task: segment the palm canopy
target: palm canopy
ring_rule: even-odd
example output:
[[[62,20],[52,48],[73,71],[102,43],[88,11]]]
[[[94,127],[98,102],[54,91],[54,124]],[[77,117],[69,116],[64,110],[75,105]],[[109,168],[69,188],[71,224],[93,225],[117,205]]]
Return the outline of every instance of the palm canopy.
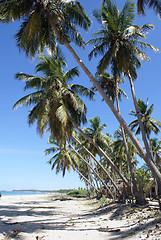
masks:
[[[141,14],[145,15],[145,6],[148,5],[148,7],[153,8],[156,13],[159,17],[160,19],[161,15],[161,1],[159,0],[137,0],[137,10],[139,15]]]
[[[64,178],[67,169],[68,172],[70,172],[71,168],[75,168],[73,167],[78,165],[78,164],[76,160],[77,159],[73,157],[72,151],[69,151],[68,146],[60,143],[58,144],[56,140],[55,141],[51,135],[49,138],[48,144],[54,145],[53,146],[45,150],[44,153],[46,155],[53,154],[53,156],[49,159],[47,163],[49,163],[51,166],[52,171],[55,167],[56,170],[56,174],[62,171],[63,175]]]
[[[107,149],[110,142],[111,142],[111,138],[106,134],[101,132],[106,128],[106,124],[102,124],[101,126],[101,118],[97,116],[97,117],[95,116],[94,118],[89,120],[90,124],[90,127],[84,127],[83,129],[86,135],[90,137],[99,147],[103,149]],[[88,144],[88,148],[92,153],[92,154],[96,155],[97,151],[98,152],[96,148],[90,143],[85,142]]]
[[[113,142],[111,146],[112,146],[113,150],[113,157],[115,164],[120,164],[126,166],[126,172],[127,170],[127,160],[126,151],[123,139],[122,134],[121,128],[119,128],[119,129],[115,131],[114,136],[115,140]],[[136,158],[136,154],[138,153],[136,148],[132,142],[129,139],[126,133],[125,136],[129,151],[130,159],[131,160],[133,165],[136,165],[137,163]]]
[[[151,116],[152,113],[154,109],[154,105],[152,104],[149,108],[148,105],[148,98],[145,104],[142,100],[138,99],[137,103],[138,107],[142,122],[143,122],[144,128],[146,133],[149,139],[149,135],[153,132],[156,134],[160,131],[159,128],[160,126],[161,128],[161,122],[160,122],[152,117]],[[138,119],[137,119],[133,121],[128,125],[130,126],[132,130],[136,129],[136,132],[134,133],[139,134],[140,132],[140,127],[138,121]],[[135,116],[136,116],[136,112],[132,111],[130,111],[130,115]]]
[[[114,76],[109,76],[111,75],[107,72],[105,72],[102,74],[97,76],[97,80],[100,85],[105,92],[108,97],[114,102],[116,99],[116,91],[118,91],[118,97],[121,102],[121,97],[124,96],[127,98],[128,98],[126,94],[122,89],[118,87],[118,90],[116,84],[116,80]],[[117,80],[118,83],[122,83],[123,81],[124,80],[120,78],[118,79]],[[96,87],[92,87],[92,90],[95,91],[96,91]]]
[[[98,68],[98,72],[101,73],[108,67],[111,66],[112,74],[116,77],[120,77],[120,74],[127,75],[130,73],[133,79],[137,78],[136,68],[141,67],[141,59],[145,60],[149,60],[149,58],[141,49],[146,47],[150,47],[154,50],[159,51],[158,49],[151,45],[139,40],[141,39],[145,39],[145,33],[149,30],[153,29],[153,24],[146,24],[140,27],[133,25],[134,20],[135,16],[135,3],[127,0],[121,12],[113,2],[109,0],[105,0],[102,5],[101,9],[96,9],[93,11],[93,15],[101,26],[101,29],[94,34],[93,33],[94,38],[87,42],[94,45],[93,49],[88,56],[90,60],[93,56],[102,55],[103,56],[99,63]]]
[[[24,50],[28,56],[34,56],[36,51],[43,51],[44,47],[49,47],[53,52],[57,39],[61,44],[65,39],[68,43],[71,41],[76,43],[77,45],[82,46],[84,43],[83,39],[81,35],[76,28],[77,26],[83,28],[86,32],[90,25],[90,21],[81,5],[78,1],[70,0],[69,1],[61,0],[54,1],[50,0],[0,0],[0,21],[6,23],[17,20],[21,20],[22,22],[19,30],[15,36],[16,38],[18,47]]]
[[[28,116],[29,124],[32,124],[37,121],[37,129],[40,134],[43,135],[44,131],[49,129],[51,132],[53,137],[57,139],[57,141],[62,141],[71,136],[73,129],[72,123],[69,120],[69,116],[75,122],[79,125],[86,122],[86,112],[87,110],[85,105],[76,92],[77,92],[90,97],[91,98],[93,97],[93,93],[85,87],[78,85],[70,84],[70,81],[76,76],[80,76],[77,68],[69,69],[71,70],[65,72],[63,69],[65,65],[65,63],[59,50],[57,50],[57,56],[53,57],[49,57],[42,55],[39,57],[40,61],[36,67],[36,71],[42,73],[42,76],[29,75],[24,73],[20,73],[16,74],[16,79],[23,80],[26,82],[25,89],[35,89],[34,93],[31,93],[17,101],[13,108],[14,109],[19,106],[33,106]]]

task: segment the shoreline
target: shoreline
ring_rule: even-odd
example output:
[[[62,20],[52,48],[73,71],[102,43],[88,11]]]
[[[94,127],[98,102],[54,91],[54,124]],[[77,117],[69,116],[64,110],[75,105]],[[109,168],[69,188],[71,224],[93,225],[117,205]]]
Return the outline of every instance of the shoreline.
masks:
[[[47,195],[19,195],[3,196],[0,200],[0,239],[3,240],[9,239],[38,240],[51,240],[55,239],[68,240],[91,240],[95,239],[100,240],[114,240],[124,239],[128,240],[145,239],[154,239],[150,237],[155,234],[155,239],[159,240],[161,235],[156,235],[161,233],[161,216],[157,209],[156,210],[152,209],[151,210],[147,207],[143,208],[132,208],[128,205],[109,202],[108,204],[102,207],[98,207],[98,203],[95,199],[75,198],[60,194],[56,195],[49,194]]]

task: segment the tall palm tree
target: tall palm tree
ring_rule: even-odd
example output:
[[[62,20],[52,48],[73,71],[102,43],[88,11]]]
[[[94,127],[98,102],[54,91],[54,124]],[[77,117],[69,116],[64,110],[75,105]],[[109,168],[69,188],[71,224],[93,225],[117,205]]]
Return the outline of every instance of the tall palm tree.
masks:
[[[16,79],[25,80],[26,82],[25,90],[28,89],[35,89],[35,92],[31,93],[17,101],[13,108],[14,109],[19,106],[33,106],[28,117],[30,125],[37,121],[37,129],[40,134],[43,135],[44,131],[49,128],[54,138],[61,142],[71,137],[73,129],[73,125],[69,119],[69,117],[79,125],[83,122],[83,124],[86,120],[86,107],[83,102],[74,91],[80,92],[85,95],[93,96],[92,92],[86,88],[82,86],[78,85],[74,85],[69,83],[75,76],[79,76],[78,68],[74,68],[66,72],[63,70],[65,63],[58,49],[57,50],[57,56],[55,57],[40,56],[40,63],[37,64],[36,68],[36,72],[40,72],[43,73],[43,76],[28,75],[29,74],[21,73],[16,74]]]
[[[141,14],[145,15],[145,9],[146,5],[151,8],[153,8],[156,13],[159,17],[160,19],[161,15],[161,4],[160,0],[137,0],[137,10],[139,15]]]
[[[138,107],[142,122],[143,122],[144,129],[147,136],[148,142],[149,140],[149,145],[151,149],[153,155],[153,153],[151,143],[150,135],[152,131],[153,132],[156,134],[158,134],[160,132],[159,128],[161,128],[161,122],[153,118],[151,115],[154,109],[154,105],[152,104],[149,108],[148,104],[149,104],[148,98],[146,102],[146,103],[143,101],[139,99],[138,98],[137,103]],[[132,130],[136,129],[135,135],[140,133],[140,127],[138,121],[138,119],[137,119],[133,121],[128,125],[130,126]],[[136,116],[136,112],[132,111],[130,111],[130,115],[137,117]]]
[[[92,56],[96,56],[99,54],[103,56],[99,63],[98,68],[98,72],[101,73],[109,66],[111,66],[111,71],[115,77],[120,77],[120,73],[128,77],[130,83],[132,95],[137,114],[137,104],[134,88],[133,81],[137,76],[136,68],[141,67],[141,62],[139,58],[144,60],[148,60],[150,58],[137,46],[144,47],[149,47],[156,51],[160,51],[158,49],[151,45],[147,43],[140,41],[141,38],[145,38],[145,31],[153,29],[153,25],[149,24],[146,24],[140,27],[132,25],[135,15],[135,5],[133,2],[127,1],[124,6],[122,11],[120,12],[115,4],[114,4],[109,0],[104,1],[100,10],[94,10],[93,15],[98,22],[102,24],[102,29],[93,35],[96,37],[88,42],[95,45],[89,56],[90,60]],[[125,131],[126,131],[137,148],[141,156],[146,162],[153,173],[158,179],[160,182],[159,171],[153,163],[142,123],[139,114],[137,115],[142,134],[142,136],[145,146],[147,154],[146,153],[146,157],[141,150],[137,145],[135,140],[131,137],[124,125],[120,123],[121,126],[123,126]]]
[[[6,23],[15,20],[22,20],[23,22],[19,31],[16,36],[18,46],[25,51],[27,55],[34,55],[37,50],[42,51],[45,46],[50,47],[53,51],[55,48],[56,39],[62,44],[67,47],[71,54],[92,82],[110,108],[113,113],[120,124],[125,130],[137,148],[140,154],[144,159],[147,163],[150,168],[157,177],[160,182],[161,180],[161,176],[155,167],[151,164],[150,159],[147,162],[146,158],[146,154],[144,150],[135,136],[130,130],[128,126],[124,120],[118,112],[113,104],[98,83],[92,74],[85,65],[76,53],[69,43],[73,41],[79,46],[83,46],[83,40],[81,36],[77,31],[76,26],[83,27],[84,30],[88,30],[90,25],[90,21],[84,11],[84,10],[78,1],[68,1],[60,0],[56,1],[46,0],[41,0],[37,1],[33,0],[29,1],[25,0],[10,0],[6,1],[4,0],[0,0],[0,21]]]

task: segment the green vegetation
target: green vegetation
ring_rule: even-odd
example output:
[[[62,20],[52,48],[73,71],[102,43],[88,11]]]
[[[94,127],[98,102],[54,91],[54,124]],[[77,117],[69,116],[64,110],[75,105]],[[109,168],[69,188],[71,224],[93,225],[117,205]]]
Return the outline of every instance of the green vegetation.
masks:
[[[87,196],[87,190],[85,189],[80,189],[76,190],[73,190],[68,192],[67,195],[72,196],[78,197],[82,197]]]

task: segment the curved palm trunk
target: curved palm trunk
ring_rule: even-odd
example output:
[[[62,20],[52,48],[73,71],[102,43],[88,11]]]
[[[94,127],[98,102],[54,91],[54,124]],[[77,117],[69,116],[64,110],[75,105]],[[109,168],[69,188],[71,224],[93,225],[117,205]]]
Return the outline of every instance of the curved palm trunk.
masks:
[[[122,117],[116,109],[114,105],[110,100],[101,87],[96,80],[92,74],[85,65],[68,42],[64,40],[61,40],[61,38],[58,30],[49,12],[45,9],[47,15],[51,26],[54,31],[56,32],[58,39],[60,39],[60,43],[66,47],[72,55],[76,61],[85,73],[89,78],[98,91],[101,95],[111,110],[118,121],[130,138],[136,147],[140,155],[144,160],[147,164],[152,173],[157,179],[160,183],[161,185],[161,174],[152,161],[151,158],[148,153],[146,154],[144,150],[135,136],[129,128],[128,126]]]
[[[140,205],[144,204],[145,202],[145,200],[141,198],[140,194],[139,196],[139,192],[137,186],[137,185],[134,174],[133,169],[133,167],[131,161],[128,147],[126,139],[124,130],[122,126],[120,126],[121,128],[122,135],[125,148],[125,152],[127,157],[127,161],[131,176],[132,183],[131,188],[132,188],[131,191],[133,196],[133,193],[136,199],[136,203]],[[116,81],[116,97],[117,109],[120,115],[120,109],[118,95],[118,82],[116,79],[115,83]]]
[[[102,149],[90,138],[78,127],[80,126],[76,126],[78,125],[69,117],[70,120],[78,131],[79,131],[81,135],[95,146],[100,153],[100,154],[104,156],[110,165],[120,177],[126,185],[130,188],[130,186],[127,180],[121,173],[119,170],[112,161]],[[107,173],[105,174],[108,174],[106,170],[104,169],[102,165],[99,166],[103,169],[101,170],[103,170]],[[96,159],[93,155],[92,154],[92,158],[95,159]],[[96,163],[100,164],[99,162]],[[89,154],[91,154],[90,151]],[[110,175],[109,176],[110,178]]]
[[[99,176],[98,168],[94,160],[90,157],[90,163],[93,168],[95,167],[95,170]],[[102,189],[102,184],[99,180],[99,188]],[[106,185],[106,182],[105,183]]]
[[[115,188],[116,190],[119,194],[120,195],[121,195],[120,191],[118,187],[113,179],[107,171],[100,163],[93,155],[87,148],[83,146],[79,140],[73,136],[72,136],[75,141],[80,145],[83,147],[83,148],[93,159],[100,167],[110,180],[112,184]]]
[[[109,188],[102,179],[99,175],[88,162],[88,161],[85,160],[81,155],[82,154],[77,153],[79,152],[75,150],[75,149],[69,141],[69,145],[73,150],[79,157],[79,158],[88,165],[86,166],[90,166],[89,167],[98,178],[102,183],[105,187],[113,199],[114,199],[114,197],[110,189]]]
[[[130,84],[132,96],[134,104],[135,109],[139,124],[141,132],[142,138],[143,141],[146,149],[147,154],[152,160],[151,154],[147,140],[144,127],[143,122],[142,122],[138,107],[137,103],[136,94],[135,96],[135,91],[134,87],[133,80],[128,70],[128,77]]]
[[[76,167],[72,166],[75,171],[89,184],[94,190],[95,188],[95,191],[99,194],[101,194],[101,192],[88,180]]]

